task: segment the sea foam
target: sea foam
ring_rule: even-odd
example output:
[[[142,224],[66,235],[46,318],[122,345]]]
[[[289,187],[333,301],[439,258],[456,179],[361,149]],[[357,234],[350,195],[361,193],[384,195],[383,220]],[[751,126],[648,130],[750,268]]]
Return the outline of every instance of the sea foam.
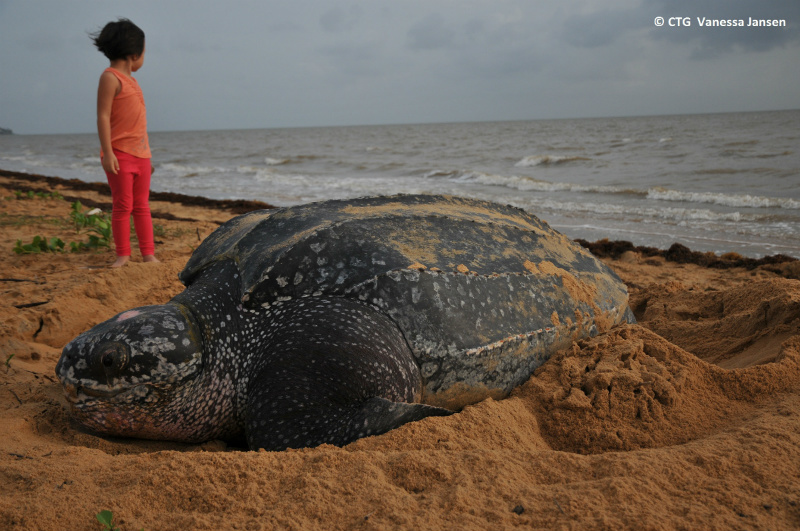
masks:
[[[579,161],[588,161],[592,159],[580,156],[566,156],[544,155],[532,155],[525,157],[515,164],[515,167],[525,167],[546,166]]]
[[[626,188],[600,185],[594,186],[563,182],[554,182],[532,178],[527,176],[490,174],[476,171],[463,171],[461,172],[429,172],[428,176],[447,176],[453,181],[459,183],[471,183],[515,189],[521,191],[599,193],[606,194],[643,195],[647,192]]]
[[[655,200],[680,202],[703,203],[738,208],[773,208],[800,209],[800,201],[789,198],[780,198],[748,195],[744,194],[735,195],[722,193],[700,192],[684,192],[657,187],[648,190],[646,198]]]

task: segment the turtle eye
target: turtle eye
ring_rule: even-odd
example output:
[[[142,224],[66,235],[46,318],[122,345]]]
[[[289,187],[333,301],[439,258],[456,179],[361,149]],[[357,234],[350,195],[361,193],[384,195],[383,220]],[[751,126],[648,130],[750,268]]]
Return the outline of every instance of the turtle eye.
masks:
[[[128,357],[126,348],[122,345],[118,343],[113,343],[105,346],[101,351],[99,355],[100,362],[106,371],[120,371],[126,366]]]

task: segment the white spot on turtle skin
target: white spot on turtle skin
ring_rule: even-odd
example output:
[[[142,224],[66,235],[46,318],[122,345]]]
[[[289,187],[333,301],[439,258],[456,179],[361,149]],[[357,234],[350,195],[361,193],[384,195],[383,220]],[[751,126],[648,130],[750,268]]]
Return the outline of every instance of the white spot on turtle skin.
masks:
[[[420,300],[422,295],[420,290],[415,286],[411,288],[412,302],[413,304],[417,304]]]
[[[137,316],[141,314],[141,312],[137,310],[131,310],[123,313],[118,316],[117,321],[118,322],[126,320]]]
[[[285,277],[278,277],[276,280],[276,281],[280,287],[284,287],[288,285],[288,279]]]
[[[299,272],[297,272],[294,278],[294,282],[293,280],[294,285],[297,285],[301,283],[303,279],[303,275]]]

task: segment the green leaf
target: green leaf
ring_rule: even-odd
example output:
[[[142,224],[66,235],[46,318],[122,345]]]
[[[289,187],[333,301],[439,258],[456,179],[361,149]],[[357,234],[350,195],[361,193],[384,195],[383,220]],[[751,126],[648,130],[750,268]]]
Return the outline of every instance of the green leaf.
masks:
[[[51,252],[62,252],[64,248],[65,244],[60,238],[54,237],[49,240],[48,245],[48,250]]]
[[[46,239],[39,235],[38,235],[33,238],[32,243],[28,246],[23,246],[28,249],[33,253],[46,252],[47,250],[47,243]]]
[[[96,515],[97,520],[108,529],[112,529],[112,523],[113,515],[111,511],[107,510],[103,510]]]

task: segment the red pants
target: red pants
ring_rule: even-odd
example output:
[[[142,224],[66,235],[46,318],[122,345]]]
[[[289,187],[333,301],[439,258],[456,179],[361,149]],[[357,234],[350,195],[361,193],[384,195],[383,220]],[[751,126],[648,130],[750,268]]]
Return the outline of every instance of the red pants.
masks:
[[[117,256],[131,256],[130,237],[130,218],[132,215],[141,253],[144,256],[154,255],[154,243],[153,228],[149,203],[149,191],[151,176],[151,160],[133,156],[115,149],[114,151],[119,163],[119,171],[117,175],[106,172],[112,195],[112,230]]]

